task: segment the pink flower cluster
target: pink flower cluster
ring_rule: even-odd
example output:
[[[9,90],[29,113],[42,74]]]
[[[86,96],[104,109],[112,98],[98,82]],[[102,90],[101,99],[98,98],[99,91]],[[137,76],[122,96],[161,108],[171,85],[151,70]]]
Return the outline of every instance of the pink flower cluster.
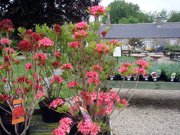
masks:
[[[63,81],[62,77],[58,75],[56,75],[52,77],[50,81],[51,84],[56,83],[57,83],[61,84]]]
[[[62,31],[61,26],[58,24],[54,24],[53,27],[54,32],[58,35],[60,35]]]
[[[122,66],[118,69],[119,73],[123,74],[129,71],[129,67],[133,64],[126,62],[128,63],[123,63]]]
[[[38,43],[39,47],[43,46],[44,47],[50,47],[54,45],[54,42],[50,39],[46,37],[44,37],[44,38],[38,41]]]
[[[63,100],[59,98],[58,98],[54,100],[49,104],[49,108],[57,108],[59,106],[64,104],[64,100]]]
[[[45,93],[43,91],[39,91],[35,96],[36,99],[41,99],[44,95],[45,97]]]
[[[70,118],[63,118],[58,122],[60,123],[59,127],[54,130],[53,133],[55,135],[64,135],[69,134],[71,127],[71,126],[73,122]]]
[[[65,70],[69,70],[73,68],[72,64],[70,63],[66,63],[68,64],[63,64],[61,67],[61,69]]]
[[[6,46],[5,51],[7,54],[11,54],[15,53],[15,50],[12,48],[7,47]]]
[[[68,88],[73,88],[80,85],[79,84],[79,83],[75,81],[72,81],[68,83]]]
[[[102,66],[98,65],[93,65],[91,68],[92,71],[101,72],[103,70]]]
[[[90,72],[87,72],[85,77],[88,79],[88,81],[87,79],[88,84],[93,84],[98,85],[100,81],[99,80],[99,76],[97,72],[93,71],[88,71]]]
[[[110,40],[109,43],[115,46],[117,46],[119,43],[119,41],[114,39],[112,40]]]
[[[88,26],[87,22],[83,22],[85,21],[77,23],[75,25],[75,29],[78,30],[85,30],[89,27]]]
[[[81,40],[85,38],[86,36],[87,38],[88,33],[84,30],[78,30],[80,31],[76,31],[73,33],[73,37],[78,40]]]
[[[87,121],[81,121],[78,125],[78,131],[82,133],[84,135],[96,135],[100,132],[100,128],[98,124],[96,123],[92,123],[91,121],[85,120]]]
[[[103,54],[101,53],[106,53],[104,54],[108,53],[109,49],[109,46],[104,44],[97,44],[95,50],[97,52]]]
[[[61,54],[59,51],[56,51],[54,54],[55,57],[58,58],[62,55]]]
[[[105,10],[103,6],[94,6],[89,9],[90,14],[96,17],[97,17],[104,14],[105,12]]]
[[[68,46],[75,49],[79,48],[81,45],[82,44],[78,41],[75,41],[68,43]]]
[[[11,43],[11,41],[7,38],[3,38],[1,39],[0,40],[0,45],[10,45]]]
[[[97,93],[98,92],[82,92],[80,93],[81,97],[83,100],[86,106],[87,105],[94,106],[96,103],[95,101],[97,101],[97,107],[98,105],[99,113],[98,111],[97,115],[103,116],[111,114],[114,108],[117,103],[120,103],[120,98],[116,92],[112,91],[108,92],[99,92],[98,96]]]
[[[141,68],[137,67],[135,68],[134,69],[134,73],[138,75],[140,74],[143,75],[147,74],[146,70],[144,69],[146,68]]]
[[[147,61],[140,59],[142,60],[137,60],[136,63],[140,68],[148,68],[149,67],[149,63]]]
[[[46,54],[44,53],[36,53],[33,58],[34,58],[34,59],[39,61],[39,65],[42,66],[44,66],[47,59],[48,59]]]
[[[27,63],[26,62],[25,67],[27,71],[31,69],[32,68],[32,64],[31,63]]]

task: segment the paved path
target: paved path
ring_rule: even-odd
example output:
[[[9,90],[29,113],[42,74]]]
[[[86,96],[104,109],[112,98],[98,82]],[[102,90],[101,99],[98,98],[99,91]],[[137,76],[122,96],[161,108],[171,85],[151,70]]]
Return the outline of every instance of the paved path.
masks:
[[[176,90],[172,91],[173,90],[165,90],[167,91],[159,90],[136,90],[132,99],[130,100],[129,107],[121,112],[120,112],[116,110],[111,117],[111,123],[113,130],[113,134],[116,135],[180,135],[180,91]],[[128,90],[124,90],[120,92],[120,95],[124,96],[127,91]],[[133,93],[133,91],[127,95],[124,97],[129,97],[131,93]]]

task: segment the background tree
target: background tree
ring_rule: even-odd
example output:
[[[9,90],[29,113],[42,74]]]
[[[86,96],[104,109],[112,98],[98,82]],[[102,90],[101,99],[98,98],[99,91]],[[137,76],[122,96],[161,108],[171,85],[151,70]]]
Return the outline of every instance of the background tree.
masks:
[[[180,11],[172,11],[170,14],[170,16],[168,20],[166,21],[171,22],[180,22]]]
[[[142,12],[140,10],[139,6],[137,4],[129,3],[128,3],[123,0],[116,0],[108,5],[109,11],[108,13],[110,14],[111,23],[115,24],[118,23],[142,23],[151,22],[153,21],[151,16],[149,16],[149,15]],[[103,21],[104,23],[107,17],[106,15],[103,19]]]
[[[27,28],[31,28],[36,24],[42,24],[46,23],[49,25],[56,23],[62,24],[65,22],[74,22],[72,23],[78,22],[83,20],[87,21],[89,19],[88,12],[88,8],[93,5],[97,5],[100,1],[101,0],[0,0],[0,19],[8,18],[11,19],[16,27],[23,26]]]

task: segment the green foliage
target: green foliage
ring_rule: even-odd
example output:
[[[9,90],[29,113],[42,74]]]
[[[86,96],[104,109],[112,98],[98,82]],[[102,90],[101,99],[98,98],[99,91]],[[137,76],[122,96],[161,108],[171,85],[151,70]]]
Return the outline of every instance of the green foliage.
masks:
[[[168,20],[166,21],[171,22],[180,22],[180,11],[172,11],[170,14],[170,16]]]
[[[111,23],[115,24],[120,23],[146,23],[153,22],[152,17],[149,15],[145,13],[141,12],[139,6],[136,4],[126,2],[123,0],[115,0],[114,2],[110,3],[108,7],[109,11],[108,12],[110,15]],[[107,13],[102,19],[102,20],[104,24],[107,18]]]
[[[69,112],[69,106],[65,105],[61,105],[63,106],[58,107],[56,111],[60,113],[67,112],[65,113]]]

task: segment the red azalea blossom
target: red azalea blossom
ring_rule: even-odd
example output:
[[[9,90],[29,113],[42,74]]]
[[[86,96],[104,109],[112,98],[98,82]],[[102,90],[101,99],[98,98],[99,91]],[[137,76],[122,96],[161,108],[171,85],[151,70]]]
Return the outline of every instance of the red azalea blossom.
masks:
[[[90,72],[87,72],[85,77],[88,78],[97,78],[99,76],[97,72],[93,71],[88,71]]]
[[[7,100],[11,99],[11,96],[6,94],[1,94],[0,97],[0,101],[5,102],[7,102]]]
[[[61,69],[68,70],[73,68],[72,64],[70,63],[66,63],[68,64],[63,64],[61,67]]]
[[[127,63],[123,63],[122,66],[123,67],[128,67],[132,65],[131,63],[125,62]]]
[[[46,59],[47,61],[47,55],[44,53],[37,53],[34,55],[34,59],[39,61],[39,65],[42,66],[46,65],[45,64]]]
[[[96,17],[97,17],[104,14],[105,12],[105,10],[103,6],[94,6],[89,9],[90,14]]]
[[[7,54],[11,54],[15,53],[15,50],[12,48],[7,47],[6,46],[5,51]]]
[[[68,88],[73,88],[80,85],[79,84],[79,83],[75,81],[70,82],[68,84]]]
[[[13,110],[12,115],[13,118],[17,118],[21,116],[25,115],[25,112],[22,106],[17,106],[19,107],[15,107]]]
[[[13,32],[14,31],[14,27],[11,20],[9,19],[2,19],[4,20],[0,21],[0,31],[7,32]]]
[[[24,51],[27,52],[31,51],[33,47],[32,46],[31,42],[30,42],[27,40],[23,40],[19,42],[17,46],[20,51]]]
[[[50,81],[52,83],[50,84],[55,83],[62,83],[63,81],[62,77],[58,75],[56,75],[52,77]]]
[[[62,30],[61,31],[61,26],[58,24],[54,24],[53,27],[54,32],[59,35],[61,34]]]
[[[75,49],[79,48],[81,45],[82,44],[78,41],[75,41],[68,43],[68,46]]]
[[[55,61],[51,63],[52,67],[55,69],[56,69],[60,66],[60,62],[56,61]]]

